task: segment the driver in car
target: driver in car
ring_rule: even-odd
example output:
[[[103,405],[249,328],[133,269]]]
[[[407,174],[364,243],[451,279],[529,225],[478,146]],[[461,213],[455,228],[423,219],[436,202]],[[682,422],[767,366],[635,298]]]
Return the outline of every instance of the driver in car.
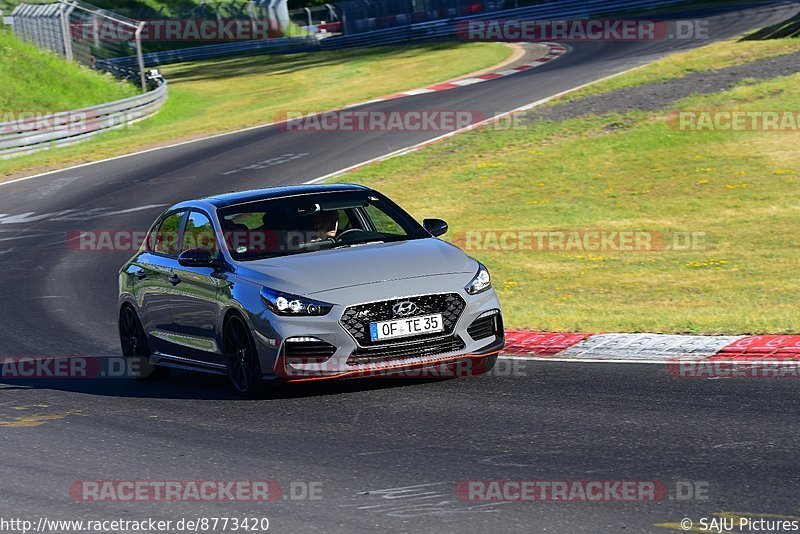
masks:
[[[322,211],[316,215],[314,224],[317,234],[311,241],[318,241],[335,238],[338,231],[339,223],[339,216],[337,210],[332,210],[330,211]]]

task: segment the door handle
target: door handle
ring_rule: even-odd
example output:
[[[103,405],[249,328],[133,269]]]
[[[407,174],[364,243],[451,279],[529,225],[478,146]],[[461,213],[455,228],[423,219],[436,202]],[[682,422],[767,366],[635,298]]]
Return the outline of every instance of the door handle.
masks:
[[[168,281],[175,285],[179,284],[181,281],[180,277],[176,274],[172,274],[168,279]]]

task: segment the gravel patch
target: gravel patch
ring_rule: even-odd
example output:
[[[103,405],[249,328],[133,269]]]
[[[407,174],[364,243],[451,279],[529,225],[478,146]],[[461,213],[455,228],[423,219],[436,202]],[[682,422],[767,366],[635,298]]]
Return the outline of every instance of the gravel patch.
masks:
[[[747,79],[764,80],[800,72],[800,52],[787,55],[754,61],[746,64],[690,74],[682,78],[616,90],[598,95],[584,97],[572,101],[539,108],[527,115],[527,119],[560,121],[590,115],[599,115],[611,113],[624,113],[634,111],[654,112],[663,109],[673,102],[695,94],[710,94],[727,90]]]

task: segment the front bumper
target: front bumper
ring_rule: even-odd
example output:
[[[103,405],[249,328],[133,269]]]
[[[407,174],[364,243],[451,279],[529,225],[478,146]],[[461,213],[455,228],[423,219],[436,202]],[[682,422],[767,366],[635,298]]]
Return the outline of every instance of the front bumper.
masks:
[[[262,368],[268,377],[294,381],[366,376],[383,376],[402,371],[438,366],[466,358],[478,358],[497,353],[504,347],[501,307],[493,290],[476,295],[470,295],[463,291],[454,291],[464,302],[463,310],[453,320],[454,324],[451,331],[411,341],[401,339],[376,346],[358,339],[343,325],[342,318],[346,310],[359,304],[336,305],[327,316],[295,318],[277,317],[267,310],[259,317],[261,328],[256,323],[257,341]],[[479,334],[474,326],[480,317],[483,324],[489,314],[497,322],[490,336],[484,327]],[[298,350],[296,343],[309,350]],[[314,349],[328,347],[329,352]],[[397,300],[396,296],[384,300]]]

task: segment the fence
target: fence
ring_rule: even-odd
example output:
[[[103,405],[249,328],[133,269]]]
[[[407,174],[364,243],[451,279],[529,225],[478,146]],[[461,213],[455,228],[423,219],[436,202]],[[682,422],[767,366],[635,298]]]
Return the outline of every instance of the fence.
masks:
[[[600,0],[581,2],[572,0],[383,0],[376,2],[369,0],[342,0],[336,4],[337,13],[343,22],[343,33],[350,35],[377,30],[421,23],[479,16],[507,16],[514,12],[530,16],[537,12],[547,16],[563,16],[556,13],[561,10],[570,16],[586,15],[598,5],[603,6],[603,10],[627,9],[639,3],[648,7],[657,7],[680,3],[675,0],[640,2],[621,0]],[[526,6],[519,8],[520,2]]]
[[[19,119],[15,121],[0,123],[0,158],[4,159],[56,146],[61,146],[82,141],[100,133],[124,127],[153,116],[163,105],[167,97],[167,82],[156,76],[151,82],[157,86],[147,93],[113,102],[75,110]]]
[[[141,32],[144,26],[143,22],[130,19],[76,0],[59,0],[55,3],[38,5],[20,4],[14,9],[11,17],[15,34],[23,40],[36,44],[39,48],[48,49],[67,58],[96,69],[99,59],[131,55],[140,59],[142,54],[141,41]],[[123,72],[117,69],[112,73],[119,77],[135,80],[140,84],[143,92],[147,90],[146,74],[143,62],[137,60],[135,67]],[[112,25],[125,37],[113,40],[102,39],[97,29],[103,24]],[[93,38],[84,38],[91,34]]]
[[[305,37],[236,42],[145,54],[144,61],[148,67],[183,61],[207,59],[231,55],[252,55],[266,53],[286,53],[388,45],[429,39],[454,38],[456,34],[456,26],[460,21],[496,18],[537,18],[541,19],[582,18],[686,3],[687,0],[568,0],[550,2],[520,8],[406,25],[386,29],[325,38]],[[104,68],[110,69],[116,66],[130,66],[136,61],[132,58],[113,58],[104,62]]]
[[[527,19],[554,20],[571,18],[575,19],[593,17],[681,4],[688,0],[559,0],[520,8],[489,12],[405,25],[391,28],[328,38],[320,42],[321,49],[336,49],[354,47],[362,47],[386,45],[411,41],[456,36],[456,25],[461,21],[495,19],[511,19],[518,18]]]
[[[341,33],[342,27],[338,10],[331,4],[324,5],[292,10],[288,13],[291,21],[302,29],[310,34],[324,36]]]
[[[236,42],[192,47],[144,54],[143,61],[149,67],[172,63],[205,59],[235,55],[253,55],[271,53],[309,52],[318,50],[317,39],[300,37],[298,38],[281,38]],[[109,71],[119,68],[133,68],[138,60],[134,57],[120,57],[97,62],[102,69]]]
[[[73,53],[69,37],[68,24],[69,15],[73,8],[62,3],[35,5],[22,4],[13,9],[12,16],[16,35],[23,40],[36,43],[40,48],[46,49],[73,60]]]

